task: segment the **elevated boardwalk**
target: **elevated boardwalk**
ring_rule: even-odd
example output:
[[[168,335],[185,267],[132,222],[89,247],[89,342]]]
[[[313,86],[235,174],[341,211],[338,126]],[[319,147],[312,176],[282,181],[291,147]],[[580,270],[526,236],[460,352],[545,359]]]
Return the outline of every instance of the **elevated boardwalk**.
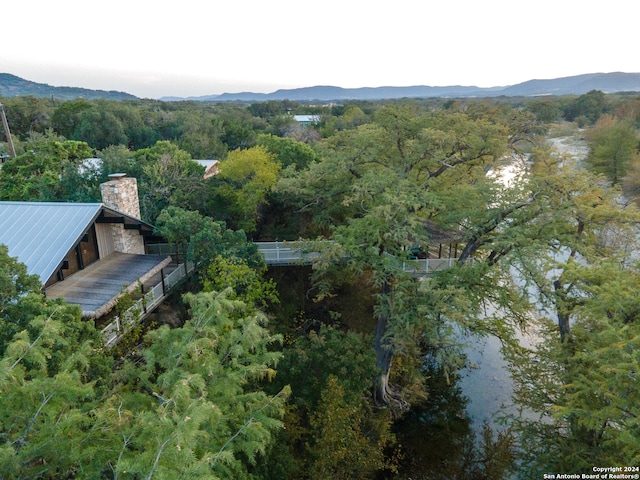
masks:
[[[304,252],[297,242],[254,242],[264,257],[266,264],[270,266],[286,266],[309,265],[321,255],[317,252]]]
[[[286,266],[309,265],[320,256],[319,252],[305,252],[297,242],[254,242],[264,257],[266,264],[270,266]],[[403,262],[403,268],[404,272],[420,276],[425,276],[452,267],[458,259],[454,258],[428,258],[426,259],[416,259],[408,260]]]
[[[101,331],[107,348],[111,348],[132,328],[153,312],[180,283],[193,272],[194,266],[190,261],[185,263],[174,263],[170,266],[166,264],[157,274],[143,282],[141,295],[128,310],[120,316],[113,317],[108,324],[102,326]],[[320,256],[320,252],[305,252],[299,242],[254,242],[258,249],[263,255],[267,266],[289,266],[310,265]],[[425,276],[452,267],[458,259],[455,258],[430,258],[403,261],[403,270],[418,277]],[[161,244],[152,246],[150,253],[164,255],[170,255],[174,253],[170,245]]]

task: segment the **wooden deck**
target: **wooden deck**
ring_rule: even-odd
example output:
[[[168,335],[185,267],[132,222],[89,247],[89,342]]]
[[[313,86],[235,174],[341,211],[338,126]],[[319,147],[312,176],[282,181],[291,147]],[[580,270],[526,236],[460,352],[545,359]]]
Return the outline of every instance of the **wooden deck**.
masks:
[[[171,257],[156,255],[141,255],[127,254],[115,252],[105,258],[94,263],[46,289],[45,293],[47,297],[56,298],[62,297],[69,303],[81,305],[83,318],[97,318],[107,313],[113,306],[117,297],[124,291],[133,291],[138,285],[138,281],[145,283],[171,263]]]
[[[160,273],[153,276],[143,283],[144,287],[143,295],[135,301],[131,307],[120,316],[103,317],[104,322],[99,325],[106,347],[111,348],[134,326],[145,319],[165,300],[170,293],[182,283],[194,270],[194,265],[190,262],[178,264],[172,262],[166,270],[162,269]]]

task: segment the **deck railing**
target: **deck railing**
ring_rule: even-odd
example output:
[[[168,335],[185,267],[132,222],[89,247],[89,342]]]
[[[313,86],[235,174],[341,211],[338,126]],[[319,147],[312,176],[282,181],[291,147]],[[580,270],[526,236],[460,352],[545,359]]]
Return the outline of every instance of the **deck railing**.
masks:
[[[156,244],[146,244],[147,254],[162,255],[173,255],[176,253],[176,249],[175,245],[167,243],[160,243]]]
[[[128,309],[123,313],[121,317],[117,316],[105,327],[101,330],[104,340],[105,345],[108,349],[115,344],[123,335],[139,322],[156,309],[159,304],[163,302],[166,297],[176,285],[177,285],[189,274],[193,271],[194,267],[193,263],[189,262],[185,264],[179,264],[177,268],[149,290]]]

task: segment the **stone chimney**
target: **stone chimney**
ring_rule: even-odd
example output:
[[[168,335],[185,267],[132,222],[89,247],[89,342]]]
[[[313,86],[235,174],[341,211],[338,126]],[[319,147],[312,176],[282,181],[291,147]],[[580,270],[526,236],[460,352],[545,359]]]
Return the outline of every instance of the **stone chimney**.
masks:
[[[137,182],[135,178],[131,177],[127,177],[125,173],[115,173],[108,176],[113,179],[100,185],[102,200],[103,204],[107,207],[134,218],[140,219],[141,215],[138,194]],[[125,229],[123,224],[110,224],[111,232],[115,251],[124,253],[145,254],[143,238],[137,229]]]

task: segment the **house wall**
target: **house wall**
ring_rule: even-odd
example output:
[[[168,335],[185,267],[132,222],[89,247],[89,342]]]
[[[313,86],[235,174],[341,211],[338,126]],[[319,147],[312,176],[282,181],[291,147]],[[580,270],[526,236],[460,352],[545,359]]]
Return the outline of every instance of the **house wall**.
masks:
[[[94,262],[100,259],[97,243],[95,227],[93,226],[87,231],[87,237],[80,242],[80,247],[82,252],[82,256],[83,262],[85,267]]]
[[[82,269],[81,268],[79,253],[82,255],[82,268],[85,268],[101,258],[97,236],[97,225],[94,224],[87,232],[86,237],[81,240],[76,246],[67,256],[65,260],[67,268],[61,268],[60,271],[64,278]],[[59,281],[58,274],[54,274],[47,282],[45,287],[48,287]]]
[[[98,247],[100,258],[103,258],[115,251],[112,229],[110,224],[95,224],[97,240]]]
[[[141,216],[139,203],[137,183],[136,179],[131,177],[120,176],[112,180],[100,185],[102,200],[104,205],[117,211],[135,218],[139,220]],[[126,230],[122,224],[112,224],[107,226],[110,227],[114,252],[115,251],[124,253],[145,254],[143,238],[137,230]]]

